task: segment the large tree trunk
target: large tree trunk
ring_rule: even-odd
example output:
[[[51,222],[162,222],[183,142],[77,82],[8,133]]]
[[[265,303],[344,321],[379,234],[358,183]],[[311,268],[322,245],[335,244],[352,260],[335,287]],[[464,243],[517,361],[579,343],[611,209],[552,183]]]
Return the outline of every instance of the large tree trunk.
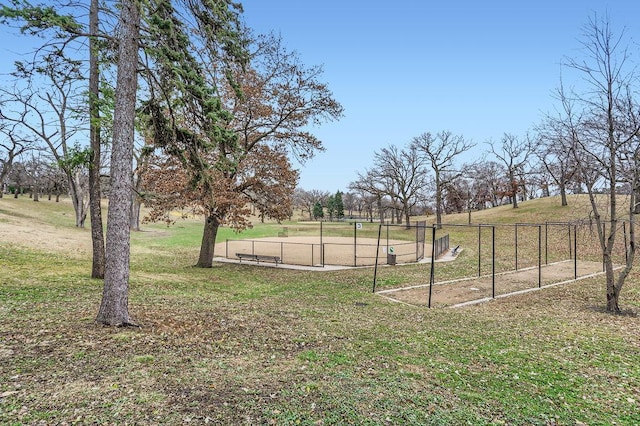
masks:
[[[549,197],[550,195],[549,186],[546,182],[544,185],[543,183],[541,190],[542,188],[542,197]]]
[[[598,206],[592,185],[587,185],[587,189],[595,221],[599,243],[602,251],[606,285],[606,311],[613,313],[620,313],[619,298],[626,274],[622,273],[619,277],[618,283],[616,283],[612,254],[615,243],[617,228],[617,221],[615,213],[611,215],[611,212],[615,212],[616,202],[615,188],[610,189],[609,195],[610,199],[609,212],[612,218],[607,226],[607,222],[601,219]],[[635,246],[635,241],[632,239],[632,245]],[[630,261],[633,262],[633,256]],[[633,229],[631,231],[633,237]]]
[[[66,170],[70,195],[74,209],[75,215],[76,227],[84,228],[84,226],[87,214],[87,206],[85,202],[85,198],[79,176],[77,173],[72,173]]]
[[[217,233],[220,223],[216,215],[210,214],[205,218],[205,223],[198,262],[195,267],[206,268],[210,268],[212,267],[215,248],[215,244]]]
[[[564,183],[560,185],[561,204],[563,206],[568,206],[567,196],[566,191],[566,186]]]
[[[607,301],[606,308],[608,312],[616,313],[620,313],[619,303],[619,299],[620,289],[616,285],[614,278],[613,263],[610,255],[605,255],[605,272],[607,285],[606,294]]]
[[[512,197],[511,202],[512,200],[512,206],[514,209],[518,208],[518,201],[517,197],[518,189],[518,185],[515,179],[514,173],[510,171],[509,175],[511,187]]]
[[[382,204],[382,199],[379,195],[377,198],[377,206],[379,214],[379,220],[381,224],[384,224],[385,222],[384,211]]]
[[[101,205],[100,171],[101,167],[101,144],[98,101],[99,93],[99,72],[97,54],[97,45],[95,37],[90,37],[89,42],[90,57],[89,62],[89,104],[90,126],[90,145],[91,149],[89,171],[89,205],[91,225],[92,248],[93,252],[91,277],[100,279],[104,278],[105,264],[105,249]],[[97,35],[99,30],[98,25],[98,0],[91,0],[89,20],[89,30],[91,35]]]
[[[609,191],[609,209],[610,223],[608,233],[606,236],[606,243],[603,251],[607,284],[607,311],[614,313],[619,313],[620,311],[618,300],[621,289],[617,287],[614,279],[614,275],[612,255],[617,231],[617,203],[616,184],[615,179],[611,179]],[[616,139],[614,135],[614,120],[610,114],[608,117],[608,138],[609,162],[608,171],[613,177],[617,176],[616,149]]]
[[[107,325],[118,326],[132,325],[128,310],[128,290],[130,247],[130,214],[132,192],[131,187],[135,108],[136,104],[138,49],[140,14],[136,0],[122,0],[121,4],[118,70],[114,112],[113,146],[111,160],[111,186],[110,190],[107,226],[105,275],[102,301],[96,321]]]
[[[89,206],[91,222],[92,254],[92,268],[91,277],[100,279],[104,278],[105,268],[105,248],[103,227],[101,207],[101,190],[99,184],[91,182],[94,178],[99,180],[99,172],[96,177],[91,178],[91,170],[90,172],[90,185],[90,196]],[[92,169],[95,165],[95,162],[92,162]]]
[[[637,199],[635,195],[632,194],[629,207],[628,236],[628,246],[625,246],[626,254],[626,263],[624,268],[619,273],[612,293],[615,297],[615,305],[610,307],[608,303],[607,309],[618,307],[618,311],[613,312],[619,312],[618,299],[619,295],[626,280],[633,267],[634,263],[636,248],[635,226],[635,222],[634,218],[635,210],[634,206]],[[607,300],[609,303],[609,298],[607,293]]]

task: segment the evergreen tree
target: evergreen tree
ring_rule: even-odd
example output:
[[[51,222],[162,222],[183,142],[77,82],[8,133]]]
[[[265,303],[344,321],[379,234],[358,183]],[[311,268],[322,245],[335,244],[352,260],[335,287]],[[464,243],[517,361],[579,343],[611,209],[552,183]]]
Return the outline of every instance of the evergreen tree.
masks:
[[[327,200],[327,211],[329,216],[329,220],[332,221],[336,213],[336,202],[335,197],[334,195],[330,195]]]
[[[313,215],[315,219],[322,218],[324,217],[324,213],[323,208],[320,202],[319,201],[315,203],[313,209]]]
[[[344,218],[344,204],[342,196],[344,194],[340,191],[337,191],[333,198],[334,199],[334,203],[336,215],[337,218],[340,219]]]

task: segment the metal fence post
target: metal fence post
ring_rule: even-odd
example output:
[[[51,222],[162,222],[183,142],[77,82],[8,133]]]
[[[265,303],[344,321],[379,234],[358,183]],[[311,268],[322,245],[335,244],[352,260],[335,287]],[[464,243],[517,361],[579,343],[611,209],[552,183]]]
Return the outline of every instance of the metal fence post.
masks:
[[[429,289],[428,304],[428,308],[432,307],[431,306],[432,296],[432,288],[434,283],[435,275],[435,242],[436,230],[435,226],[432,226],[432,248],[431,259],[430,280]]]
[[[545,264],[548,264],[548,222],[545,222]]]
[[[482,276],[481,275],[481,228],[482,230],[481,224],[478,224],[478,277]]]
[[[518,225],[516,222],[515,227],[515,269],[517,272],[518,268]]]
[[[542,238],[541,236],[542,232],[542,228],[539,224],[538,229],[538,270],[539,274],[538,279],[538,287],[541,288],[542,282],[542,276],[541,278],[542,272],[541,251]]]
[[[574,255],[574,279],[578,280],[577,279],[577,274],[578,276],[577,269],[577,225],[574,225],[574,242],[573,240],[574,246],[574,251],[573,249]]]
[[[492,298],[495,298],[495,225],[493,225],[492,228]]]
[[[381,234],[382,224],[379,224],[378,237],[377,245],[376,250],[376,254],[374,270],[374,274],[373,287],[372,292],[375,293],[376,284],[377,278],[378,260],[379,258],[380,240]]]
[[[353,224],[354,240],[354,245],[353,249],[354,255],[354,267],[358,266],[357,265],[357,241],[356,228],[357,226],[355,220]]]

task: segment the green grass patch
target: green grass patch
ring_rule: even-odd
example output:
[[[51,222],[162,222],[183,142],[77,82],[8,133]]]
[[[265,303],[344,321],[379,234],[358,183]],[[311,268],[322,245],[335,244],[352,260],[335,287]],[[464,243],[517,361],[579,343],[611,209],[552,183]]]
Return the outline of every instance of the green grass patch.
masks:
[[[622,294],[623,316],[605,314],[603,280],[598,278],[462,309],[429,309],[390,302],[371,293],[372,268],[314,272],[221,263],[205,270],[192,267],[198,249],[202,223],[191,219],[176,227],[147,226],[143,232],[132,234],[129,309],[140,328],[109,328],[93,323],[102,295],[102,281],[89,279],[91,260],[62,250],[53,251],[4,240],[0,244],[3,273],[0,283],[0,424],[177,424],[379,425],[398,424],[433,425],[577,425],[640,424],[640,380],[640,321],[633,308],[640,306],[639,273],[634,269]],[[387,269],[382,286],[398,286],[424,278],[424,268],[414,265]],[[464,250],[456,263],[440,267],[438,274],[453,276],[474,272],[472,249]],[[46,214],[27,210],[23,215],[44,220],[51,214],[50,230],[60,218],[70,218],[69,205],[51,203]],[[284,224],[256,224],[254,237],[278,231]],[[63,238],[75,230],[71,220],[58,237]],[[3,210],[30,207],[22,200],[8,207]],[[461,230],[455,238],[472,238]],[[8,221],[20,220],[20,214],[12,214]]]

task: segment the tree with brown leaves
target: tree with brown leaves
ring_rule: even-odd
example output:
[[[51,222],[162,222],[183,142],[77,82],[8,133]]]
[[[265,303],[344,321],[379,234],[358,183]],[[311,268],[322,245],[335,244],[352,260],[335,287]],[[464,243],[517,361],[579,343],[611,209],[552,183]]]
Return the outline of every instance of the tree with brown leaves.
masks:
[[[240,61],[209,63],[205,68],[188,58],[182,64],[192,72],[183,74],[189,101],[172,104],[165,99],[155,98],[147,104],[148,130],[154,146],[161,149],[145,174],[145,204],[151,208],[150,220],[167,219],[170,211],[177,208],[187,209],[206,218],[199,258],[196,267],[212,267],[218,226],[226,223],[239,231],[249,226],[250,204],[263,216],[282,221],[291,215],[293,193],[299,176],[289,160],[290,153],[303,162],[323,148],[322,143],[308,130],[309,126],[340,117],[343,109],[333,98],[326,85],[318,81],[321,71],[318,67],[307,68],[300,64],[296,55],[288,52],[282,47],[279,39],[270,36],[254,40],[247,64]],[[209,71],[227,69],[224,79]],[[211,103],[212,95],[219,95],[221,104]],[[216,56],[200,54],[201,58]]]

